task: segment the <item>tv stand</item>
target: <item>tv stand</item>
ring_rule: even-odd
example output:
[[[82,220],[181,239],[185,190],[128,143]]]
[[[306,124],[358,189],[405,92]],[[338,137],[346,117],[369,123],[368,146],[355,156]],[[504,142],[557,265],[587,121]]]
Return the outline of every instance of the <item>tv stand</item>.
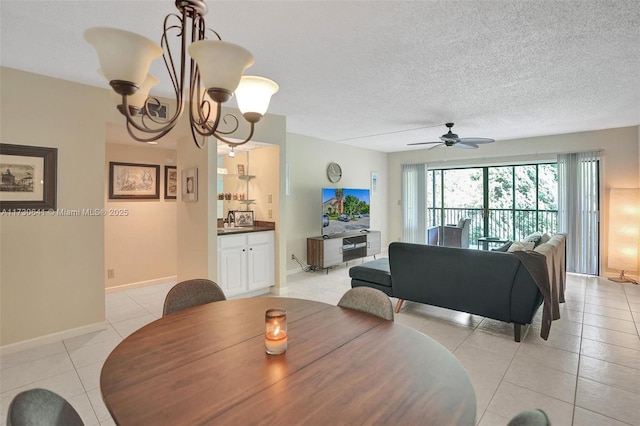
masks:
[[[320,236],[307,238],[307,263],[312,266],[320,268],[328,268],[344,262],[370,256],[375,256],[381,252],[381,235],[380,231],[369,231],[367,232],[356,231],[326,236]]]

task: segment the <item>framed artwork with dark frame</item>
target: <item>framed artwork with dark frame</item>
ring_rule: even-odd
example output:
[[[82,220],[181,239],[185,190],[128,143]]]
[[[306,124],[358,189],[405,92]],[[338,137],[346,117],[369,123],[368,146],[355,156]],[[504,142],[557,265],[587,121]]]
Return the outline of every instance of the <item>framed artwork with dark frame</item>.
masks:
[[[243,211],[237,210],[233,212],[234,223],[236,227],[250,227],[254,226],[254,211]]]
[[[176,166],[168,166],[164,165],[164,199],[170,199],[175,200],[177,197],[177,170]]]
[[[109,162],[109,199],[160,199],[160,165],[154,165],[130,163]]]
[[[198,177],[197,168],[190,168],[182,171],[182,201],[198,202]]]
[[[21,145],[16,145],[0,143],[0,169],[1,173],[0,190],[0,211],[15,210],[43,210],[56,209],[57,195],[57,148],[52,148]]]

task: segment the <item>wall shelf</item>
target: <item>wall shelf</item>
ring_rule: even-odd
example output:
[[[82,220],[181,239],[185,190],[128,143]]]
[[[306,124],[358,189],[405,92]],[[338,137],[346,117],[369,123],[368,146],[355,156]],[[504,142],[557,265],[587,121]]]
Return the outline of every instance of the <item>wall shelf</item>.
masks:
[[[220,174],[217,176],[227,177],[231,177],[238,178],[242,180],[247,180],[247,181],[256,177],[255,175],[248,175],[232,174],[226,173],[228,174]]]

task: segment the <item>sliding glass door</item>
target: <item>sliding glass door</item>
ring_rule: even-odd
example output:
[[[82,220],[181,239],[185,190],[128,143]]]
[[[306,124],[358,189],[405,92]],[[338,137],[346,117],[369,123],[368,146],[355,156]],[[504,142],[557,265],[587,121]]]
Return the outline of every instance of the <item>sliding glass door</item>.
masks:
[[[426,243],[429,227],[458,223],[461,218],[471,219],[469,239],[471,248],[480,248],[478,237],[491,237],[495,242],[486,242],[487,247],[503,240],[519,241],[535,230],[548,233],[567,232],[567,271],[598,275],[599,269],[599,152],[560,154],[558,163],[546,163],[450,169],[428,169],[426,164],[403,166],[403,213],[405,236],[403,241]]]
[[[479,237],[490,237],[500,240],[518,240],[535,231],[554,233],[557,229],[557,192],[558,184],[557,165],[553,163],[541,164],[498,166],[451,169],[431,169],[425,171],[424,180],[416,178],[415,166],[409,170],[411,184],[407,186],[424,195],[424,205],[417,206],[417,197],[403,197],[411,202],[411,206],[404,204],[405,218],[412,210],[424,208],[425,214],[426,226],[422,227],[415,223],[420,214],[411,214],[413,229],[420,228],[420,242],[424,242],[423,234],[428,227],[458,223],[461,218],[471,219],[469,240],[473,246],[478,247],[476,243]],[[407,169],[403,175],[406,184],[407,175]]]
[[[463,169],[451,169],[429,170],[427,177],[427,199],[430,204],[427,205],[427,217],[429,226],[450,225],[456,225],[462,218],[471,219],[469,241],[476,241],[478,237],[483,235],[484,224],[483,219],[484,203],[484,191],[483,172],[482,168],[465,168]]]
[[[491,167],[486,168],[488,179],[488,208],[486,216],[486,226],[487,232],[484,236],[502,239],[519,240],[532,232],[541,231],[553,234],[557,229],[557,189],[558,185],[557,168],[555,163],[543,164]]]

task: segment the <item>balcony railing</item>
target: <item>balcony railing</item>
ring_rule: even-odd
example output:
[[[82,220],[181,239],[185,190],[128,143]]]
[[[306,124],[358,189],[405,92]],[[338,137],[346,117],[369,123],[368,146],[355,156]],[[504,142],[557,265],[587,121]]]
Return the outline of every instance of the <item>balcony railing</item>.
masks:
[[[517,241],[534,232],[539,231],[554,234],[557,230],[557,210],[488,209],[488,225],[486,230],[483,214],[484,209],[478,208],[433,208],[427,210],[427,226],[438,226],[442,224],[457,224],[461,218],[471,218],[469,239],[470,245],[474,246],[479,237],[495,237],[501,240],[508,240]],[[441,223],[441,218],[445,219]]]

